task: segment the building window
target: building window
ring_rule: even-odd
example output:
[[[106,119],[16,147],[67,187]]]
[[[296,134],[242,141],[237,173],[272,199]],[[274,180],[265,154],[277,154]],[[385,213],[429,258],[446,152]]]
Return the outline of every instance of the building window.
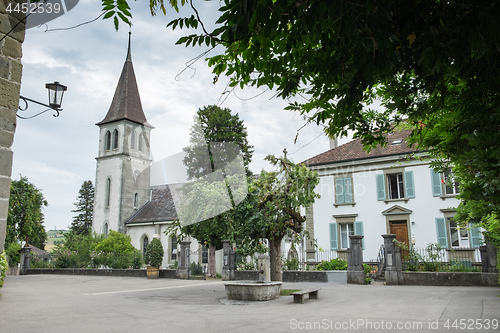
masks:
[[[467,226],[460,225],[453,220],[453,218],[447,218],[441,217],[436,219],[436,228],[438,244],[443,248],[466,247],[471,247],[475,248],[480,246],[482,242],[482,238],[481,233],[478,227],[472,224],[468,224]]]
[[[107,131],[105,135],[105,151],[109,151],[111,148],[111,135],[110,131]]]
[[[139,134],[138,145],[138,150],[142,152],[143,152],[143,134],[141,134],[143,133]]]
[[[446,195],[455,195],[459,193],[459,182],[454,179],[451,168],[447,168],[444,172],[436,172],[431,168],[431,177],[433,197],[434,195],[436,197]]]
[[[116,128],[113,132],[113,149],[118,149],[118,140],[119,134],[118,136],[118,131]]]
[[[338,204],[352,203],[354,202],[353,197],[353,185],[352,177],[346,177],[344,178],[335,178],[335,203]]]
[[[388,200],[397,200],[415,198],[415,191],[414,184],[413,171],[406,171],[402,172],[397,172],[380,174],[376,175],[377,199],[381,201]]]
[[[109,178],[106,179],[105,197],[105,207],[108,208],[109,208],[110,204],[110,200],[111,186],[111,179]]]
[[[135,150],[136,148],[136,135],[135,131],[132,131],[131,136],[131,149]]]
[[[149,243],[149,240],[147,236],[144,236],[142,244],[143,249],[142,254],[143,254],[143,258],[144,258],[146,253],[146,249]]]
[[[176,259],[177,261],[177,239],[175,235],[171,237],[171,260],[175,261]]]
[[[134,196],[133,207],[136,208],[138,207],[138,193],[135,193]]]
[[[330,223],[330,250],[346,249],[350,247],[350,241],[349,236],[354,235],[364,235],[363,226],[363,221],[355,221],[353,222],[348,222]],[[363,241],[363,250],[364,248],[364,239]]]

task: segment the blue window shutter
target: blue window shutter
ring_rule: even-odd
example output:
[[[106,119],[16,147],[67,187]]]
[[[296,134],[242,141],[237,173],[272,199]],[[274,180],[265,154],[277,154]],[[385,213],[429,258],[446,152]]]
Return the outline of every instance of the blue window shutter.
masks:
[[[442,195],[441,176],[441,174],[436,172],[432,169],[430,169],[431,173],[432,191],[432,193],[434,197],[438,197]]]
[[[377,174],[376,177],[377,195],[377,200],[382,201],[386,199],[385,190],[384,174]]]
[[[338,178],[336,179],[335,180],[335,203],[340,204],[344,203],[344,192],[345,190],[343,184],[343,178]]]
[[[406,198],[415,198],[415,189],[414,182],[413,171],[407,171],[405,172],[404,173],[404,182],[405,188]]]
[[[482,238],[481,233],[478,227],[471,223],[470,225],[469,223],[470,231],[470,237],[471,247],[476,248],[478,248],[482,243]]]
[[[337,229],[337,224],[335,223],[330,223],[329,228],[330,226],[330,250],[337,250],[338,248]]]
[[[353,201],[353,191],[352,180],[349,176],[348,178],[344,178],[344,203],[352,203]]]
[[[363,223],[362,221],[355,221],[354,224],[354,233],[355,235],[364,236]],[[364,251],[365,246],[364,237],[362,241],[362,247]]]
[[[445,218],[440,217],[435,219],[436,224],[437,240],[440,246],[444,248],[448,248],[447,224]]]

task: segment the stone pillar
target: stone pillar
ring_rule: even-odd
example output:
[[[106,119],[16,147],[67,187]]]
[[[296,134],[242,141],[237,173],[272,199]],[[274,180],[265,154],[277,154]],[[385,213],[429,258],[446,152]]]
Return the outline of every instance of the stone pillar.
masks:
[[[397,235],[391,234],[386,234],[381,236],[384,238],[385,256],[385,279],[387,285],[395,285],[402,284],[402,273],[401,256],[401,252],[396,252],[395,245],[394,241]],[[399,259],[397,258],[399,254]],[[397,266],[399,262],[399,267]]]
[[[306,256],[305,260],[307,266],[307,262],[316,262],[316,247],[314,235],[314,224],[313,207],[311,206],[306,208],[306,229],[308,236],[305,240],[305,246]]]
[[[258,265],[257,269],[259,273],[259,279],[258,277],[259,282],[263,282],[270,281],[270,263],[269,256],[264,254],[260,254],[258,258],[258,262],[257,263]]]
[[[497,264],[497,250],[495,246],[495,245],[490,242],[489,242],[479,248],[481,256],[482,272],[489,273],[498,273]]]
[[[10,148],[13,142],[16,125],[16,113],[19,105],[19,101],[22,69],[21,59],[22,55],[22,44],[25,35],[24,24],[20,23],[15,30],[9,33],[7,37],[0,42],[0,253],[4,251],[9,200],[13,153]],[[0,37],[1,39],[25,16],[18,13],[7,13],[6,5],[10,2],[3,0],[0,4]],[[13,6],[17,2],[21,3],[27,0],[12,0]]]
[[[230,263],[230,256],[231,248],[230,241],[228,240],[224,240],[222,241],[223,245],[223,258],[222,275],[222,279],[223,281],[227,281],[231,280]]]
[[[30,268],[31,256],[31,248],[29,245],[21,248],[20,253],[20,274],[22,275],[26,274],[26,269]]]
[[[348,255],[348,259],[347,282],[349,284],[366,284],[366,278],[363,266],[363,258],[362,241],[365,236],[352,235],[354,236],[349,236],[350,240],[351,247],[347,251]]]
[[[190,247],[191,241],[181,241],[180,246],[180,251],[178,261],[178,268],[176,274],[178,279],[189,279],[190,273]]]

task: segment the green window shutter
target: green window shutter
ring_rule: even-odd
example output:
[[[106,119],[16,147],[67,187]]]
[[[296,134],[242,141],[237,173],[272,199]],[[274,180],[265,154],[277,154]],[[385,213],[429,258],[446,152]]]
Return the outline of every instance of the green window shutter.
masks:
[[[349,178],[344,178],[344,203],[352,203],[353,201],[353,195],[352,178],[348,177]]]
[[[345,190],[343,184],[343,178],[338,178],[336,179],[335,180],[335,203],[340,204],[344,203],[344,192]]]
[[[434,197],[438,197],[442,195],[441,176],[441,174],[436,172],[432,169],[430,169],[431,173],[432,191],[432,193]]]
[[[469,223],[470,233],[470,237],[471,247],[476,248],[478,248],[482,243],[482,238],[481,233],[478,227],[471,223],[470,225]]]
[[[414,182],[413,171],[408,171],[404,172],[404,181],[406,198],[415,198],[415,191]]]
[[[363,223],[362,221],[355,221],[354,224],[354,233],[355,235],[364,236]],[[363,251],[365,248],[365,244],[364,239],[363,237],[362,243],[362,247]]]
[[[377,195],[377,200],[382,201],[386,199],[385,190],[384,174],[377,174],[376,177]]]
[[[330,250],[337,250],[338,248],[337,228],[337,224],[335,223],[330,223],[329,228],[330,226]]]
[[[446,219],[441,217],[435,219],[436,225],[437,236],[437,240],[440,246],[444,248],[448,248],[448,243],[447,226]]]

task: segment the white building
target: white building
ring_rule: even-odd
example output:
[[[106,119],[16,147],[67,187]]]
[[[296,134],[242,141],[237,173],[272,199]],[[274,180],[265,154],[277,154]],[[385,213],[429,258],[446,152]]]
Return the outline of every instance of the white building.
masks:
[[[477,247],[481,244],[482,238],[478,228],[459,228],[452,219],[460,201],[455,197],[459,188],[449,180],[450,172],[442,174],[433,171],[425,154],[407,145],[406,139],[410,132],[406,130],[389,134],[387,146],[374,148],[368,153],[364,150],[360,139],[352,141],[311,158],[304,162],[308,167],[319,172],[320,182],[316,189],[321,196],[314,204],[307,223],[314,223],[313,236],[319,249],[336,251],[341,258],[345,257],[345,251],[349,246],[349,235],[364,235],[364,261],[375,260],[383,241],[382,234],[395,234],[398,241],[413,245],[418,248],[424,248],[431,243],[439,243],[443,248]]]

